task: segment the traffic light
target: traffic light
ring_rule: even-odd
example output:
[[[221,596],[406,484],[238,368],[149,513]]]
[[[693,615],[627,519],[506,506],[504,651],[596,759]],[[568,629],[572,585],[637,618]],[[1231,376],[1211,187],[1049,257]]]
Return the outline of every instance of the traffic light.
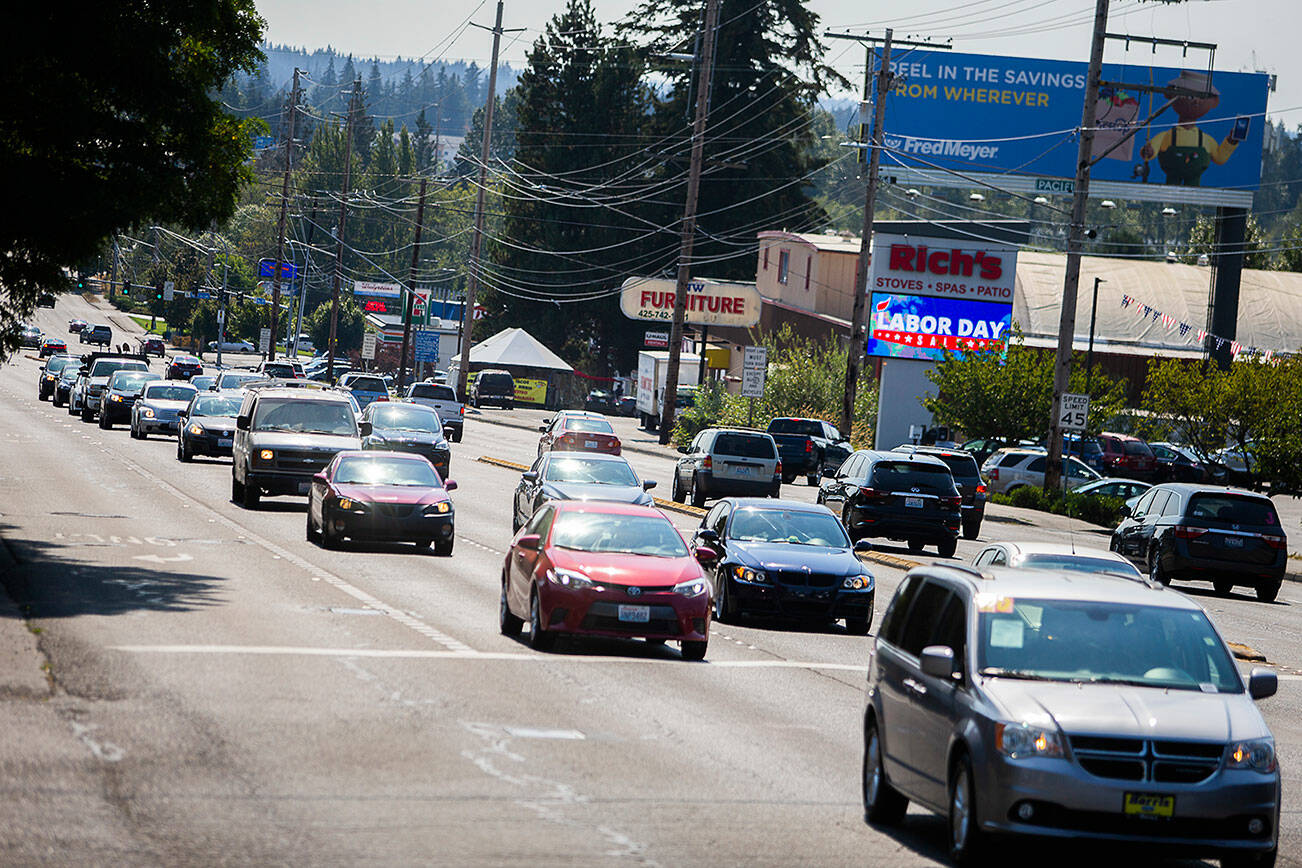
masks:
[[[77,289],[82,292],[86,287],[85,278],[79,274],[77,278]]]
[[[122,285],[121,291],[123,296],[130,296],[131,292],[131,285],[129,281],[124,281]]]
[[[154,288],[154,296],[155,300],[162,301],[164,297],[164,293],[162,284],[156,284]]]

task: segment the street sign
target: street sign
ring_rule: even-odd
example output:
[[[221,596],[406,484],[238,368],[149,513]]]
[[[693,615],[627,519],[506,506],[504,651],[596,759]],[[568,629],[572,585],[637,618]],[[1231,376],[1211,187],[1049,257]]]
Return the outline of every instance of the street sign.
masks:
[[[1088,418],[1090,400],[1088,395],[1064,393],[1061,397],[1061,403],[1058,414],[1060,426],[1065,431],[1081,432],[1085,430]]]
[[[174,297],[175,283],[172,281],[165,281],[163,287],[165,301],[172,301]]]
[[[414,361],[422,363],[438,364],[439,356],[439,333],[432,329],[416,329],[414,333]]]
[[[372,360],[376,357],[377,335],[372,332],[367,332],[364,336],[361,354],[362,359]]]
[[[762,397],[764,393],[767,363],[767,348],[763,346],[748,346],[743,348],[743,362],[741,392],[741,397]]]
[[[275,272],[275,259],[261,259],[259,262],[259,277],[264,278],[274,278]],[[281,281],[293,281],[297,276],[297,268],[294,263],[281,261]]]
[[[658,348],[663,349],[669,347],[669,332],[661,331],[649,331],[645,333],[644,342],[644,346],[648,348]]]
[[[269,354],[271,345],[271,338],[272,336],[270,328],[264,327],[260,329],[259,344],[259,352],[263,354]]]

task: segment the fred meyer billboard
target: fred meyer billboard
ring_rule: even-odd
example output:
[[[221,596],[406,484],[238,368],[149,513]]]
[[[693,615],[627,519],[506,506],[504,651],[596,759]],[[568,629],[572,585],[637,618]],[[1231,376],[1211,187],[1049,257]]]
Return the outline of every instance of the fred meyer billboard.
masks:
[[[866,355],[939,361],[947,350],[952,353],[1003,348],[1010,329],[1015,285],[1017,248],[983,243],[974,247],[957,240],[876,233],[874,237],[869,287],[870,301]]]
[[[892,66],[897,84],[888,99],[883,172],[889,176],[900,166],[921,172],[903,174],[911,182],[928,182],[927,173],[936,174],[935,183],[972,185],[970,181],[944,176],[939,167],[984,175],[1014,176],[1021,180],[1013,189],[1070,193],[1070,182],[1060,191],[1044,187],[1044,178],[1074,178],[1087,64],[1080,62],[914,51]],[[1266,74],[1200,71],[1108,62],[1103,68],[1103,82],[1181,89],[1182,95],[1104,87],[1096,117],[1095,158],[1118,145],[1094,165],[1091,176],[1095,193],[1158,200],[1249,206],[1260,177],[1268,81]],[[1125,132],[1138,129],[1134,136],[1123,142]]]

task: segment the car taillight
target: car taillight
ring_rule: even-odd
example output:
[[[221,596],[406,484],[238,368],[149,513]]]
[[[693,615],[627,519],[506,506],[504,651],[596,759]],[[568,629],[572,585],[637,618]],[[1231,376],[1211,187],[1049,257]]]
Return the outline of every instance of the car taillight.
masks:
[[[998,468],[992,468],[990,472],[990,477],[991,481],[998,481],[999,477],[999,472]]]
[[[375,399],[375,401],[382,402],[386,402],[390,399],[386,396],[380,396]]]
[[[702,468],[706,470],[712,469],[712,458],[710,455],[706,455],[702,462]]]
[[[559,443],[567,445],[572,445],[575,441],[573,436],[569,434],[563,434],[559,439]]]
[[[459,408],[459,415],[460,415],[464,416],[465,412],[465,407],[463,403]]]
[[[1179,539],[1192,540],[1208,532],[1208,528],[1178,525],[1172,528],[1174,535]]]
[[[813,444],[812,439],[806,437],[805,444],[805,452],[810,454],[813,450]]]
[[[622,445],[620,440],[616,437],[612,438],[613,442],[613,454],[617,455],[621,454]]]
[[[987,493],[987,486],[983,484],[979,484],[976,488],[976,494],[983,494]]]
[[[1271,549],[1284,549],[1286,546],[1286,539],[1280,536],[1262,535],[1263,540]]]
[[[870,487],[860,487],[858,491],[861,497],[867,500],[883,498],[887,495]]]
[[[941,497],[941,502],[947,506],[956,507],[961,506],[962,502],[962,495],[958,495],[954,496]]]
[[[775,467],[775,477],[780,477],[782,473],[782,464],[780,460],[777,460]]]

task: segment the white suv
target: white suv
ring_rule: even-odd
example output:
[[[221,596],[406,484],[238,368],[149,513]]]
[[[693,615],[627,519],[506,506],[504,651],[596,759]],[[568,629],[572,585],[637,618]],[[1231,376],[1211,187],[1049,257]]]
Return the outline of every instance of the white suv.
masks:
[[[986,478],[989,492],[1005,494],[1016,488],[1027,486],[1043,487],[1048,458],[1045,450],[1033,449],[1003,449],[989,456],[981,469],[982,475]],[[1099,474],[1075,457],[1064,457],[1067,463],[1068,487],[1072,488],[1101,478]]]

